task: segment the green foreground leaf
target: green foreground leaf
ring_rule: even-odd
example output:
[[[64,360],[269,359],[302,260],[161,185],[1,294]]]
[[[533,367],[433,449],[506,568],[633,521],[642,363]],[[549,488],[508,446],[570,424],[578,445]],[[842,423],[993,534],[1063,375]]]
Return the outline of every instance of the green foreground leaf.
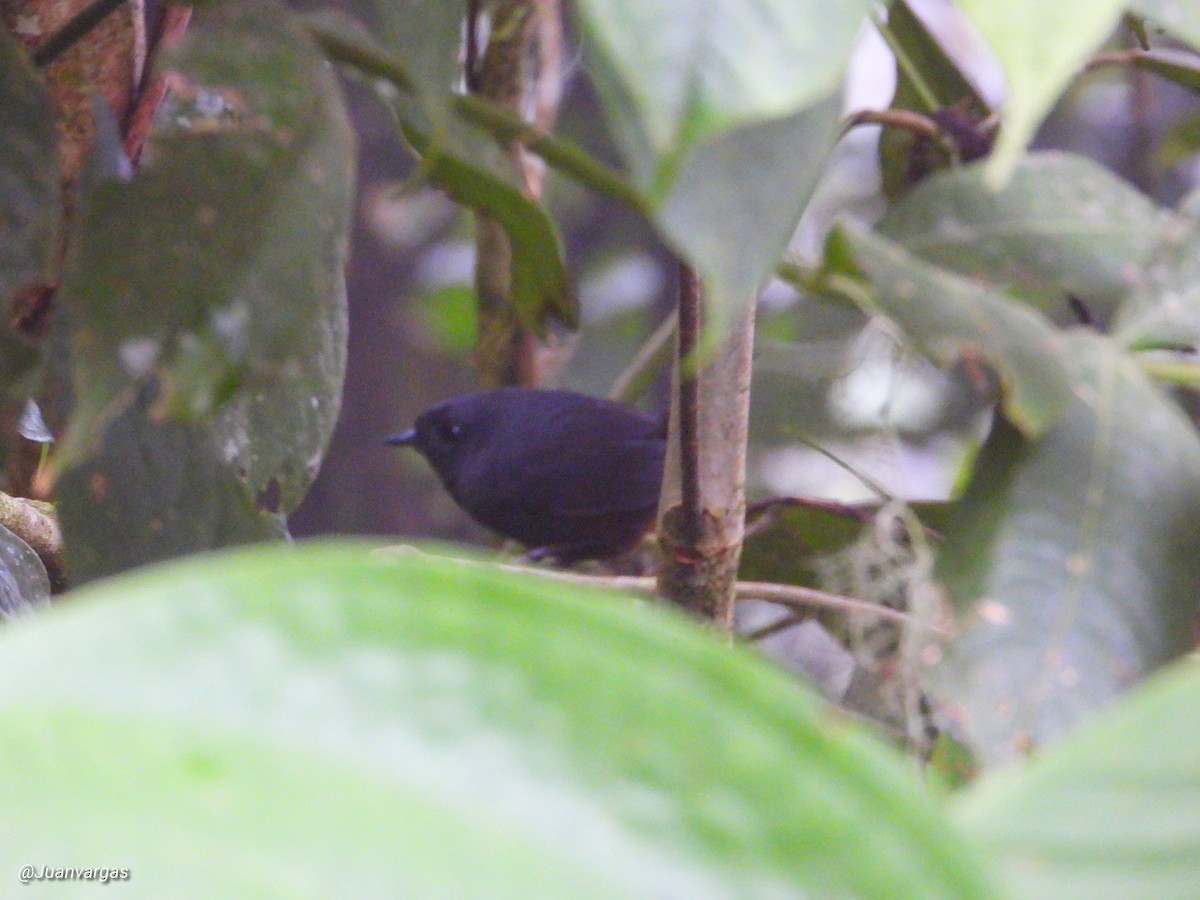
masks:
[[[748,653],[728,647],[673,615],[633,607],[633,602],[471,563],[409,554],[368,555],[361,544],[259,548],[189,561],[96,585],[32,625],[3,634],[0,745],[7,868],[35,860],[121,860],[143,892],[320,894],[371,891],[401,896],[564,897],[706,897],[759,895],[983,897],[993,894],[963,843],[894,756],[827,713],[789,678]]]
[[[1200,880],[1200,768],[1196,763],[1200,734],[1200,666],[1189,660],[1153,680],[1111,712],[1022,770],[999,773],[964,793],[956,810],[960,822],[995,854],[1013,896],[1120,900],[1192,896]]]

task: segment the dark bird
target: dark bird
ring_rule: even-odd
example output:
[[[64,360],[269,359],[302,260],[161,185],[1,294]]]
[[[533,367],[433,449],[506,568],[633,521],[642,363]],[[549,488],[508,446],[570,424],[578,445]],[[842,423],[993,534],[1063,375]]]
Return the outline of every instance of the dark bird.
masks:
[[[635,547],[654,521],[662,479],[666,442],[665,425],[624,404],[567,391],[503,388],[453,399],[421,413],[412,428],[385,438],[387,444],[413,447],[426,458],[455,502],[482,525],[529,548],[532,558],[552,557],[563,563],[613,557]]]

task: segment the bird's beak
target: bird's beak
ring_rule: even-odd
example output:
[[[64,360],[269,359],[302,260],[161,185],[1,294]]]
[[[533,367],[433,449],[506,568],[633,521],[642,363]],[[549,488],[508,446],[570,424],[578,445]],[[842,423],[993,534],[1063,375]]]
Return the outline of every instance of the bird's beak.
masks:
[[[416,428],[411,428],[388,436],[384,439],[384,443],[391,446],[411,446],[415,444],[417,436]]]

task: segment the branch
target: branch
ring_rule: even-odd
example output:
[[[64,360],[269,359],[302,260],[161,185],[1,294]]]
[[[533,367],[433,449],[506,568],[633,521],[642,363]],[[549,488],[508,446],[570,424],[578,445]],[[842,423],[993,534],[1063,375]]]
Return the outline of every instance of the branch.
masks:
[[[39,44],[32,54],[33,63],[39,67],[46,67],[52,63],[104,20],[107,16],[118,8],[126,0],[94,0]]]
[[[62,566],[62,537],[52,505],[0,493],[0,525],[8,529],[32,548],[45,566],[54,591],[61,590],[65,585]]]

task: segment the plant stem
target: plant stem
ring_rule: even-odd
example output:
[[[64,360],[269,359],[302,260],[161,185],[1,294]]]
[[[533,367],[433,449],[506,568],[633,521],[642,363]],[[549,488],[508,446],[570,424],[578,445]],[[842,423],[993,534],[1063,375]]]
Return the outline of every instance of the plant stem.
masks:
[[[695,269],[681,261],[679,269],[678,313],[679,406],[680,462],[681,491],[680,518],[682,536],[694,546],[699,541],[703,530],[703,511],[700,482],[699,395],[699,376],[696,352],[700,337],[701,299],[699,279]]]
[[[40,67],[48,66],[74,45],[121,5],[126,0],[94,0],[39,44],[33,52],[32,57],[34,64]]]

